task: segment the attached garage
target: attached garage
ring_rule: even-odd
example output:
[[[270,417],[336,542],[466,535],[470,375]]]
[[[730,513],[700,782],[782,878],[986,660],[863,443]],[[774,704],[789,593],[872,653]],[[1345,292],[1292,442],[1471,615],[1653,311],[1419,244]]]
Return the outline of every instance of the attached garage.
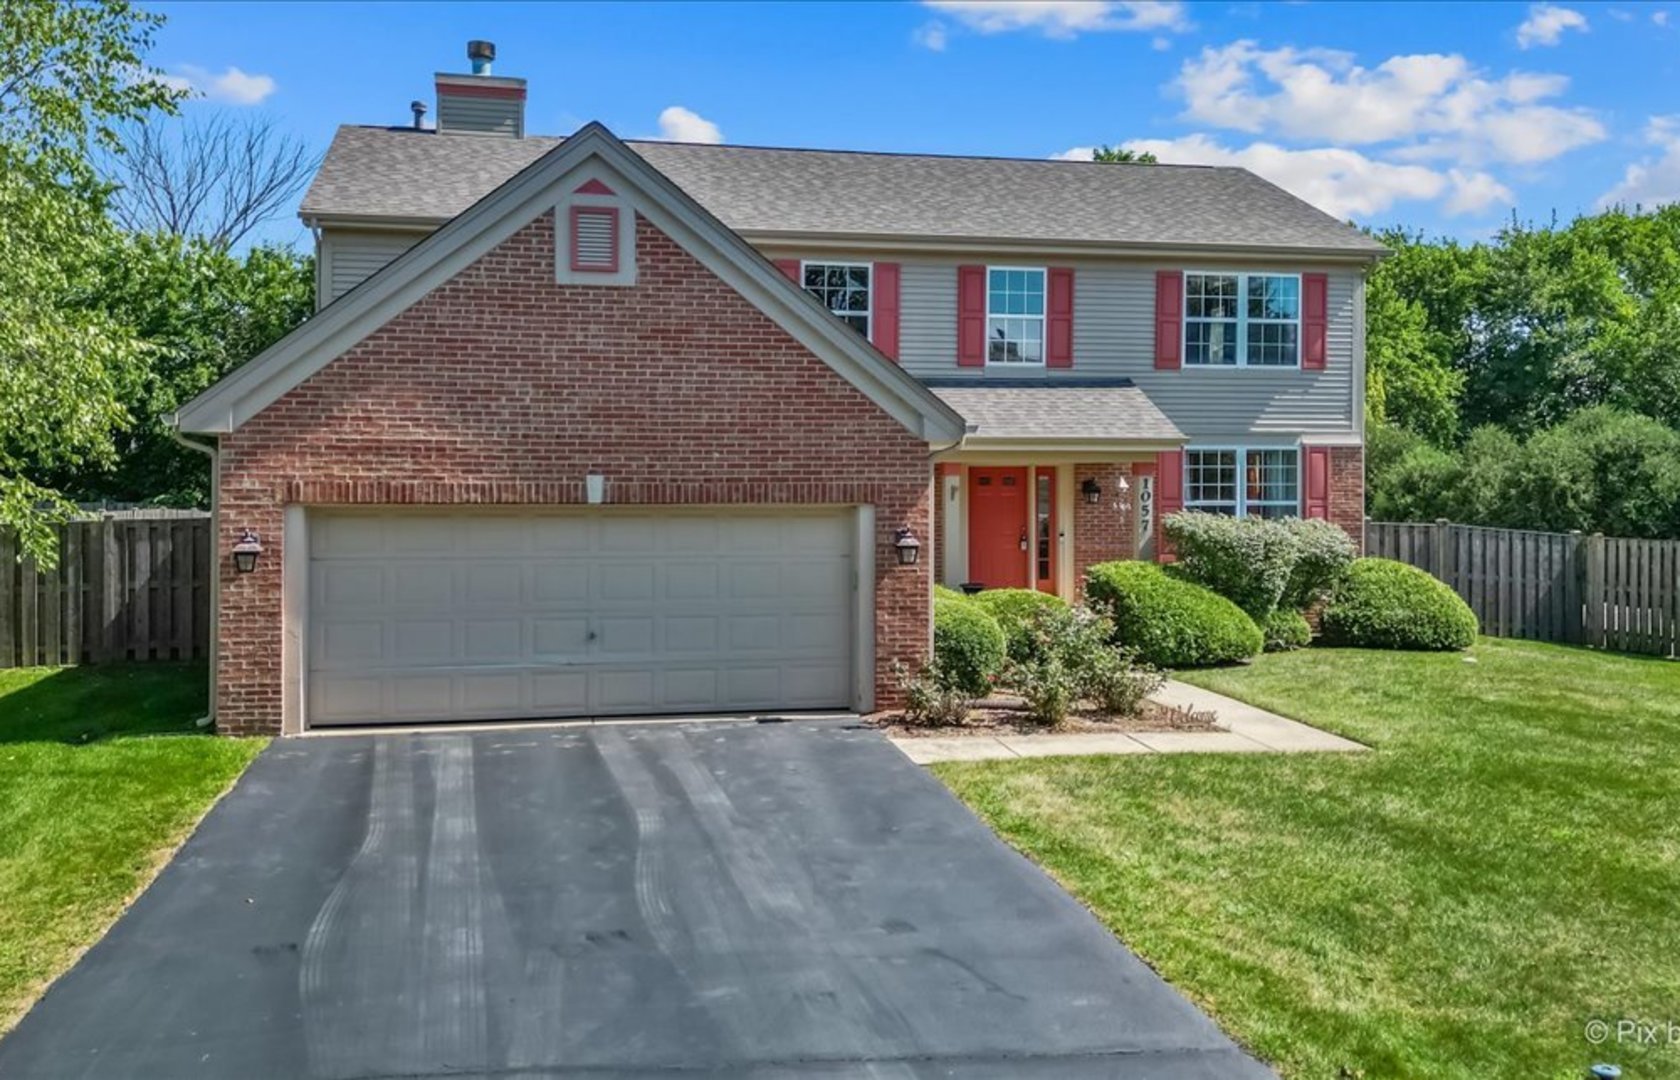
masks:
[[[514,510],[486,507],[451,510],[309,510],[292,519],[306,533],[307,595],[292,613],[298,640],[306,641],[302,694],[306,726],[850,708],[859,699],[858,610],[871,611],[872,597],[859,597],[857,510],[779,508]]]

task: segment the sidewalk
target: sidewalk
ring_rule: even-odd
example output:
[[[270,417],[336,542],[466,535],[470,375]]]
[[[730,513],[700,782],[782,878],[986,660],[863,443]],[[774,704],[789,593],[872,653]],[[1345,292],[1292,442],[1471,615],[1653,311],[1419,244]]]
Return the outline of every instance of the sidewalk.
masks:
[[[920,764],[957,760],[987,760],[1037,757],[1118,754],[1179,753],[1347,752],[1367,750],[1363,745],[1207,690],[1171,679],[1152,699],[1163,705],[1213,712],[1219,731],[1199,732],[1037,734],[998,736],[898,737],[890,740],[913,761]]]

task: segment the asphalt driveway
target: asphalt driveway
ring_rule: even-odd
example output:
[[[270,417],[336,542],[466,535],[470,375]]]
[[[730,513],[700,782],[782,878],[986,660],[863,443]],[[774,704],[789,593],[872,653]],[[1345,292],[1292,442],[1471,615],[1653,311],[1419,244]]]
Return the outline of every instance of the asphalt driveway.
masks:
[[[1151,1077],[1160,1080],[1271,1077],[1032,865],[1003,845],[935,782],[876,735],[832,723],[653,725],[298,739],[274,742],[118,925],[0,1043],[0,1077],[184,1077],[599,1076]]]

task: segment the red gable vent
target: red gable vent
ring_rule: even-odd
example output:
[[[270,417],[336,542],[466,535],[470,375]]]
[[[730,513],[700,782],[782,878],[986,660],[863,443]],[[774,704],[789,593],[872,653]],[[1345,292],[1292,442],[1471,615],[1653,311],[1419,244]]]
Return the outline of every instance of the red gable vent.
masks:
[[[617,207],[605,207],[574,205],[571,209],[571,270],[583,272],[618,273],[618,227],[619,213]]]

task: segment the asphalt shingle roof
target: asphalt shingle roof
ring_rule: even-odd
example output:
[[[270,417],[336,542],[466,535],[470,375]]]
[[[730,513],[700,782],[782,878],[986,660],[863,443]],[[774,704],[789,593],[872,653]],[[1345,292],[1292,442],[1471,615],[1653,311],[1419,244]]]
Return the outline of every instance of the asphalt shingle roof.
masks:
[[[1111,243],[1121,245],[1280,249],[1299,248],[1375,256],[1384,248],[1364,234],[1244,169],[1202,166],[1101,164],[1023,159],[971,158],[630,141],[629,145],[733,230],[915,237]],[[501,138],[439,134],[411,129],[346,126],[340,128],[301,206],[301,216],[383,217],[438,222],[454,217],[563,140],[551,137]]]
[[[989,439],[1182,441],[1185,436],[1137,386],[1124,382],[1101,386],[1083,385],[1029,386],[931,385],[932,391],[974,426],[971,436]]]

